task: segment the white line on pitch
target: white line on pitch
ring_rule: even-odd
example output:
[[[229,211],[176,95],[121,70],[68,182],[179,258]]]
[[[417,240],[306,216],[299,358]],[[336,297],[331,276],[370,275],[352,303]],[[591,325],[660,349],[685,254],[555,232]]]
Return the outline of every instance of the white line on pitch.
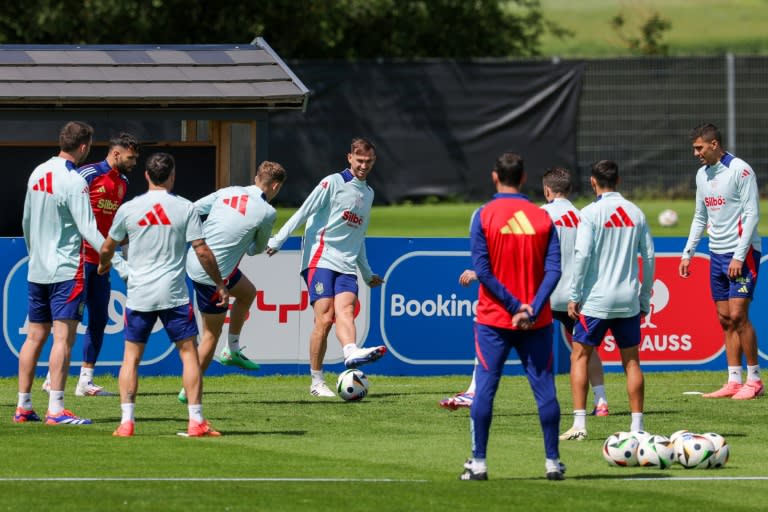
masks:
[[[430,482],[426,480],[416,480],[377,478],[307,478],[275,477],[201,477],[0,477],[0,482],[104,482],[113,481],[126,482],[130,481],[149,482],[273,482],[302,482],[306,483],[319,482],[337,482],[344,483],[348,482],[373,483],[421,483]]]
[[[768,480],[768,476],[744,476],[722,477],[715,476],[707,477],[679,477],[674,476],[670,477],[627,477],[622,480],[639,481],[647,480],[660,481],[671,481],[678,480],[695,481],[699,480],[704,481],[715,481],[720,480],[727,481],[750,480]]]

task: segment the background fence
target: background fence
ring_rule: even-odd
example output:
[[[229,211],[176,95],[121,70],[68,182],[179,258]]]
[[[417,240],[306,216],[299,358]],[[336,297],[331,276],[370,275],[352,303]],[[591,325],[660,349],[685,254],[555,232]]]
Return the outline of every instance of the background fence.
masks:
[[[762,195],[768,191],[768,93],[768,58],[726,55],[719,57],[681,58],[642,58],[595,60],[586,61],[577,120],[577,163],[582,193],[587,193],[591,164],[599,159],[613,159],[619,163],[622,176],[622,190],[629,195],[663,197],[692,197],[694,192],[694,177],[698,162],[694,157],[687,136],[690,129],[701,122],[712,122],[722,130],[725,148],[750,163],[756,172]]]

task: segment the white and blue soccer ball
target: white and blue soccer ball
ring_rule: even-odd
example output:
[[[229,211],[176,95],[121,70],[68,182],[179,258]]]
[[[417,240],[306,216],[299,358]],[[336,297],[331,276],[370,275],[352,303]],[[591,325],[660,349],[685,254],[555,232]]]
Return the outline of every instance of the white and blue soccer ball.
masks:
[[[662,435],[651,435],[638,445],[638,465],[646,467],[656,467],[662,469],[667,469],[674,463],[674,452],[673,445],[669,439]]]
[[[712,442],[714,449],[714,453],[709,459],[709,468],[723,468],[728,461],[730,453],[730,448],[727,442],[723,436],[719,434],[711,432],[703,433],[702,436],[706,437]]]
[[[678,224],[678,215],[676,211],[671,209],[665,209],[659,213],[658,220],[660,226],[665,227],[672,227]]]
[[[700,434],[693,434],[689,433],[681,436],[675,443],[675,455],[677,462],[687,469],[698,468],[708,468],[711,463],[711,458],[715,452],[715,447],[711,440],[707,437]]]
[[[349,369],[344,371],[338,376],[336,393],[345,401],[357,401],[361,400],[367,395],[369,387],[369,382],[367,377],[360,369]]]
[[[602,453],[604,458],[610,465],[623,467],[632,466],[636,466],[638,462],[637,455],[638,441],[630,432],[617,432],[608,437],[603,444]]]

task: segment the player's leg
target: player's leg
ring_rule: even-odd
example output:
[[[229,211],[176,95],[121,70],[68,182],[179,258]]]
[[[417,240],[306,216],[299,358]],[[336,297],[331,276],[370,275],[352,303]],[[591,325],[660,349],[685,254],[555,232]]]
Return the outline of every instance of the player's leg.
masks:
[[[78,396],[112,396],[93,382],[94,369],[103,344],[104,333],[108,320],[108,313],[111,288],[109,274],[99,275],[96,271],[97,265],[85,263],[86,282],[86,305],[88,312],[88,324],[83,341],[83,361],[77,386],[74,393]]]
[[[511,349],[511,343],[506,341],[503,336],[504,330],[480,324],[475,324],[475,342],[476,356],[479,362],[476,368],[476,387],[475,398],[470,411],[470,430],[472,442],[472,458],[465,463],[465,469],[460,478],[466,480],[487,479],[487,448],[492,418],[494,400],[503,371],[503,367]]]
[[[355,368],[376,361],[386,353],[386,347],[382,346],[364,347],[358,347],[356,343],[355,310],[358,304],[358,293],[357,276],[348,274],[336,274],[334,281],[334,303],[336,334],[341,344],[346,368]]]
[[[129,437],[134,434],[135,414],[134,416],[136,395],[138,388],[138,369],[149,337],[158,317],[157,312],[140,312],[126,308],[124,334],[125,338],[123,359],[118,376],[118,383],[120,396],[121,416],[121,423],[113,433],[114,436]]]
[[[44,345],[51,330],[52,324],[50,320],[50,314],[47,307],[43,308],[48,311],[47,316],[36,316],[43,319],[48,318],[46,322],[34,321],[36,313],[32,308],[33,302],[31,295],[29,316],[30,320],[27,327],[27,337],[20,350],[19,355],[18,386],[18,401],[13,422],[20,423],[31,421],[41,421],[33,408],[31,389],[33,384],[35,369]]]
[[[226,317],[226,312],[213,314],[209,313],[201,313],[202,325],[202,330],[199,340],[199,344],[197,348],[200,367],[204,374],[214,357],[215,351]]]
[[[332,297],[323,297],[313,303],[314,321],[313,329],[310,334],[310,345],[309,350],[310,370],[312,381],[310,388],[310,392],[313,396],[322,397],[333,397],[335,395],[325,383],[323,373],[323,363],[327,347],[327,339],[334,320],[334,301]]]
[[[609,412],[604,383],[604,374],[602,362],[597,350],[593,350],[588,362],[588,373],[590,385],[593,391],[594,399],[594,407],[592,414],[598,416],[608,416]]]
[[[630,431],[644,431],[643,413],[644,407],[644,377],[640,365],[639,349],[641,338],[640,324],[641,320],[641,314],[626,318],[616,318],[610,320],[610,328],[620,351],[623,366],[626,376],[626,383],[631,415]]]
[[[731,306],[731,317],[740,345],[740,349],[743,353],[746,360],[747,370],[747,379],[742,387],[732,398],[738,400],[744,400],[756,398],[763,395],[765,391],[760,375],[756,333],[753,326],[749,318],[748,312],[751,299],[732,298],[729,302]]]
[[[259,365],[246,357],[242,352],[240,344],[240,335],[249,311],[255,297],[256,291],[254,286],[249,279],[238,270],[230,279],[230,295],[235,298],[230,311],[227,345],[219,355],[219,361],[225,364],[235,365],[245,370],[259,370]],[[216,337],[217,341],[221,331],[220,327]]]
[[[542,431],[546,458],[545,463],[546,478],[550,480],[563,480],[565,468],[559,460],[559,433],[561,412],[556,393],[555,381],[552,367],[553,347],[553,330],[551,326],[531,331],[518,331],[510,334],[515,340],[514,344],[524,369],[536,403]]]
[[[475,358],[475,365],[473,369],[471,381],[466,391],[457,393],[440,401],[438,405],[443,408],[451,410],[456,410],[460,408],[470,408],[472,405],[476,388],[476,371],[477,361]]]
[[[712,296],[715,303],[718,319],[723,330],[728,374],[727,382],[720,389],[703,395],[704,398],[721,398],[732,397],[742,388],[741,361],[741,348],[739,338],[732,321],[729,301],[731,285],[731,281],[728,276],[728,266],[732,257],[727,255],[711,253],[710,258],[710,284]]]

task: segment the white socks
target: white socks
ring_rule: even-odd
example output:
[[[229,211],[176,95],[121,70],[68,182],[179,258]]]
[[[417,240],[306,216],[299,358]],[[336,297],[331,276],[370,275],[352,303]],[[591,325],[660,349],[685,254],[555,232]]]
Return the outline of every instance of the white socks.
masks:
[[[635,432],[640,431],[644,431],[644,427],[643,414],[642,412],[631,412],[631,424],[630,431]]]
[[[55,415],[59,413],[64,410],[64,390],[51,390],[49,397],[49,404],[48,409],[51,414]]]
[[[757,381],[761,380],[760,377],[760,369],[759,365],[756,365],[752,366],[748,365],[747,368],[747,380],[750,381]]]
[[[122,414],[121,419],[121,423],[132,422],[134,421],[134,417],[135,403],[121,403],[121,408]]]
[[[238,334],[228,334],[228,347],[231,353],[232,352],[239,352],[240,350],[239,339],[240,335]]]
[[[33,406],[32,407],[31,393],[24,393],[18,392],[18,399],[17,406],[25,410],[32,410]]]
[[[350,343],[348,344],[347,344],[342,347],[343,351],[343,354],[345,359],[349,358],[352,353],[357,349],[357,347],[355,343]]]
[[[728,366],[728,382],[735,382],[739,384],[742,384],[741,366]]]
[[[324,381],[323,372],[322,370],[310,370],[311,375],[312,379],[312,383],[315,384],[320,383]]]
[[[202,423],[204,420],[202,413],[202,404],[195,405],[188,405],[189,417],[190,420],[193,420],[198,423]]]
[[[574,410],[574,418],[573,429],[586,429],[586,410]]]
[[[81,367],[79,382],[86,384],[92,382],[94,373],[94,368]]]

